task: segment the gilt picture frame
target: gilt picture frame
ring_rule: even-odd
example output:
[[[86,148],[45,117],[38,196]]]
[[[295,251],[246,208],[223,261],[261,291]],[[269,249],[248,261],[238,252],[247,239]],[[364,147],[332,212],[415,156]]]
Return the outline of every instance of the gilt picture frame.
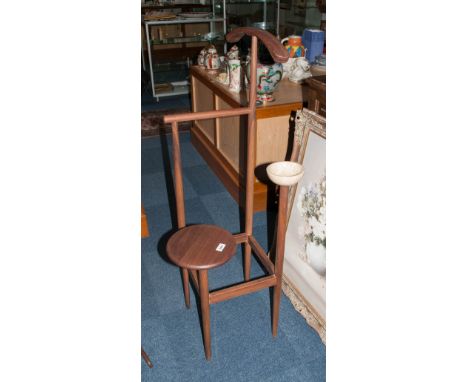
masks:
[[[295,307],[305,318],[310,325],[316,329],[321,338],[325,343],[326,327],[326,311],[325,307],[326,285],[326,123],[324,118],[305,108],[297,112],[295,119],[294,145],[291,160],[304,164],[304,176],[295,187],[290,190],[288,197],[288,223],[286,233],[284,268],[284,279],[283,290]]]

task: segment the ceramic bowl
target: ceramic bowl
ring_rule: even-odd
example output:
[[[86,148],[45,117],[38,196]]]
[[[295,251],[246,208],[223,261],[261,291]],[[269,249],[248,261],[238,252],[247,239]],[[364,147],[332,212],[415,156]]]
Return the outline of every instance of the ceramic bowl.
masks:
[[[286,161],[279,162],[275,162],[269,165],[266,169],[268,175],[271,180],[276,184],[283,186],[290,186],[296,184],[302,177],[304,173],[304,170],[302,165],[296,162]]]

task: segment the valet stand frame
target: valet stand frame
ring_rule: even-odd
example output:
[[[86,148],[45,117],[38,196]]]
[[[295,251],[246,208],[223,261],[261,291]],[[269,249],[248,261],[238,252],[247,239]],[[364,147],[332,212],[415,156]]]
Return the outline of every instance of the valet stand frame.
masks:
[[[276,337],[278,328],[279,306],[280,302],[284,254],[284,243],[286,228],[286,208],[280,208],[287,205],[288,186],[280,186],[279,207],[277,226],[276,251],[275,263],[274,264],[253,235],[253,213],[255,156],[256,116],[257,55],[258,39],[266,46],[275,62],[287,63],[288,53],[281,43],[270,33],[256,28],[242,27],[233,30],[226,35],[226,41],[233,43],[238,41],[245,35],[251,36],[251,50],[249,92],[249,106],[226,110],[218,110],[168,115],[164,116],[164,122],[172,125],[173,154],[174,164],[174,181],[178,230],[186,227],[183,184],[178,123],[182,122],[248,115],[247,134],[247,156],[245,182],[245,232],[232,235],[237,245],[244,244],[244,256],[243,260],[244,274],[244,282],[211,292],[208,289],[208,269],[195,270],[182,268],[183,287],[186,306],[190,307],[189,276],[201,299],[203,337],[205,350],[205,355],[208,361],[211,357],[211,348],[209,314],[209,305],[261,290],[265,288],[274,287],[272,313],[272,335]],[[268,274],[250,281],[251,259],[252,251],[264,267]],[[201,297],[208,294],[208,299]]]

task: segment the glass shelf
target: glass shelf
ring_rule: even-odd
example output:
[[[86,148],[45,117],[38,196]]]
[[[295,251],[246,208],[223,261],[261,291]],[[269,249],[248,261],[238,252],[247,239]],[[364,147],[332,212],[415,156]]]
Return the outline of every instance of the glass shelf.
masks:
[[[224,18],[215,16],[217,17],[194,18],[182,18],[178,17],[174,19],[164,20],[142,20],[143,23],[149,26],[160,25],[183,24],[207,23],[218,22],[223,22]]]
[[[156,40],[151,40],[151,44],[154,45],[174,44],[181,43],[204,42],[224,42],[224,39],[222,35],[216,36],[209,38],[206,37],[201,35],[201,36],[178,37],[160,39]]]
[[[170,88],[162,89],[160,89],[154,88],[154,92],[156,97],[163,97],[179,95],[188,94],[189,92],[189,82],[187,81],[178,81],[176,82],[171,82],[170,84]]]
[[[277,0],[226,0],[226,5],[247,4],[269,4],[276,3]]]

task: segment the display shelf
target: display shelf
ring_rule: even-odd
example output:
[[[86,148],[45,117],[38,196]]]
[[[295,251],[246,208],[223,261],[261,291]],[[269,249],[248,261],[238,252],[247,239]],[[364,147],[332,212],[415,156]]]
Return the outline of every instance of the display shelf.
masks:
[[[213,38],[207,38],[204,36],[198,36],[178,37],[166,38],[155,40],[151,40],[151,44],[154,45],[158,45],[171,44],[180,43],[201,42],[205,42],[210,43],[214,42],[218,43],[220,42],[224,42],[224,37],[220,35]]]
[[[173,82],[169,83],[171,84],[173,88],[169,90],[158,90],[153,87],[153,90],[156,95],[156,97],[165,97],[181,95],[188,94],[189,92],[189,82],[187,81],[178,81],[177,82]]]
[[[156,4],[144,3],[146,4],[141,4],[141,9],[161,10],[166,9],[177,9],[181,8],[186,9],[195,9],[199,8],[202,9],[211,8],[211,4],[189,3],[185,3],[163,4]]]
[[[142,20],[143,23],[149,25],[149,26],[160,25],[183,24],[206,23],[219,22],[223,22],[224,18],[220,17],[216,17],[194,18],[186,18],[176,17],[178,18],[167,20]]]
[[[276,0],[226,0],[226,4],[229,5],[233,5],[252,4],[263,4],[265,3],[270,4],[274,4],[278,1]]]

